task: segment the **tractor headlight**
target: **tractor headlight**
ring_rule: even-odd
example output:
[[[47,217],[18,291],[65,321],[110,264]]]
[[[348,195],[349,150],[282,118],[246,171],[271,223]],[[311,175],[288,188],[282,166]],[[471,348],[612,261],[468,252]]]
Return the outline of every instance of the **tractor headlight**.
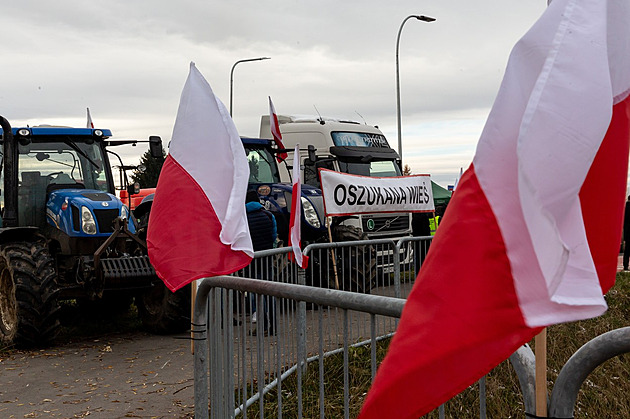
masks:
[[[301,201],[305,219],[309,224],[315,228],[320,228],[321,224],[315,209],[309,200],[304,197],[301,197]]]
[[[128,209],[124,204],[121,208],[120,217],[121,219],[128,220],[129,218],[129,213]]]
[[[97,233],[96,224],[94,218],[90,210],[87,207],[83,206],[81,208],[82,231],[87,234],[93,235]]]

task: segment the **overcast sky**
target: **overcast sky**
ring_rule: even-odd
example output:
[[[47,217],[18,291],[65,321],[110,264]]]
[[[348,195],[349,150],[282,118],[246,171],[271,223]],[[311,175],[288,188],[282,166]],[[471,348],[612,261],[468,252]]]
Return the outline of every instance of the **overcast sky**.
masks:
[[[229,107],[230,71],[236,60],[266,56],[271,60],[238,64],[234,71],[232,116],[241,135],[258,136],[260,117],[269,113],[267,96],[271,96],[278,114],[315,114],[315,106],[323,116],[347,118],[379,126],[393,147],[397,148],[395,64],[396,35],[403,20],[410,14],[424,14],[438,19],[430,24],[413,19],[404,24],[400,45],[401,104],[403,133],[403,160],[416,173],[428,173],[442,186],[452,184],[460,170],[470,164],[480,132],[498,89],[511,48],[545,9],[547,0],[331,1],[300,1],[98,0],[22,0],[3,4],[0,20],[1,60],[0,113],[14,125],[58,124],[84,127],[89,106],[96,127],[112,129],[115,138],[146,138],[150,135],[160,135],[166,144],[170,138],[181,91],[187,76],[190,61],[194,61],[219,98]],[[123,153],[131,165],[146,148],[129,148]]]

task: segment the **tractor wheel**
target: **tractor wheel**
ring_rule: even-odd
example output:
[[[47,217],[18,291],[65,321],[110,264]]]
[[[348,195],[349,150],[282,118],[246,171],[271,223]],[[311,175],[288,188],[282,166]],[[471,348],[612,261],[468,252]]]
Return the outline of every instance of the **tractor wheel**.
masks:
[[[356,246],[344,247],[335,249],[335,254],[338,282],[342,290],[362,293],[364,292],[369,293],[376,282],[377,271],[376,266],[376,254],[374,248],[368,244],[363,246]],[[335,242],[343,242],[363,240],[368,240],[367,235],[355,226],[338,225],[333,227],[332,234]],[[335,276],[334,269],[331,269],[330,284],[335,286]]]
[[[57,296],[56,277],[52,259],[44,243],[40,242],[29,243],[25,242],[18,242],[3,245],[0,249],[0,342],[5,345],[16,345],[24,347],[43,346],[50,344],[57,336],[60,328],[59,315],[59,307]]]
[[[174,293],[171,292],[161,281],[135,298],[139,314],[145,328],[151,333],[162,334],[178,333],[190,329],[190,313],[191,309],[190,300],[190,285],[186,286]]]

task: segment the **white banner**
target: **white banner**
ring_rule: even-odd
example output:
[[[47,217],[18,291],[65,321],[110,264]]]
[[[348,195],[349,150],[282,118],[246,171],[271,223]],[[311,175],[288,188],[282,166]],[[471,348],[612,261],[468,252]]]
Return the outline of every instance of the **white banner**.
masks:
[[[370,177],[347,174],[324,169],[319,169],[320,174],[326,215],[344,215],[364,213],[419,212],[427,212],[434,211],[434,205],[430,175],[416,175],[400,177]]]

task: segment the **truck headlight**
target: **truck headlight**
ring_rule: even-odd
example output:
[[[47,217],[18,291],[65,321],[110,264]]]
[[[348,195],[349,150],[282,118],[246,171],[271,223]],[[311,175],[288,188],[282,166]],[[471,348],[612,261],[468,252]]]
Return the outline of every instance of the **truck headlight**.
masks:
[[[120,217],[121,219],[128,220],[129,218],[129,212],[126,206],[124,204],[121,208]]]
[[[315,209],[309,200],[304,197],[301,197],[301,201],[305,219],[309,224],[315,228],[320,228],[321,224]]]
[[[94,218],[90,210],[87,207],[83,206],[81,208],[82,231],[87,234],[93,235],[97,233],[96,224]]]

